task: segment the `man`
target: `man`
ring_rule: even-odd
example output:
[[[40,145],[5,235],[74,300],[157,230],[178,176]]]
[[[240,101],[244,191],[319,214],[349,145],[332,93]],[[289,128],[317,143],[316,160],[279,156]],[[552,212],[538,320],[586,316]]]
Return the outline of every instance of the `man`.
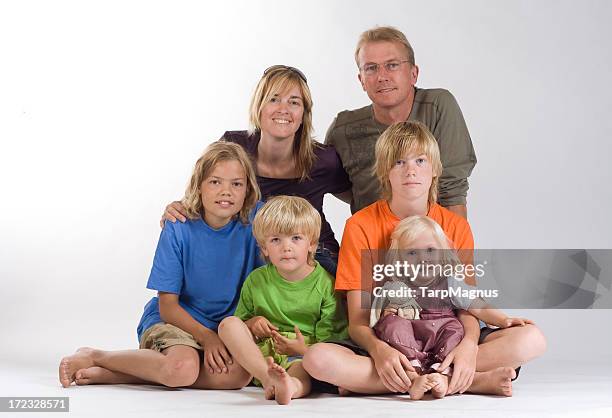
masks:
[[[353,184],[351,208],[352,214],[380,198],[380,186],[372,173],[376,140],[388,126],[396,122],[414,120],[424,123],[434,135],[439,144],[443,168],[439,186],[439,204],[467,219],[467,203],[468,177],[477,161],[469,133],[459,106],[449,91],[441,89],[421,89],[415,87],[419,70],[415,63],[413,50],[403,33],[393,27],[377,27],[361,34],[355,53],[356,62],[359,69],[358,79],[371,100],[371,105],[358,109],[339,113],[327,132],[325,143],[334,145]]]

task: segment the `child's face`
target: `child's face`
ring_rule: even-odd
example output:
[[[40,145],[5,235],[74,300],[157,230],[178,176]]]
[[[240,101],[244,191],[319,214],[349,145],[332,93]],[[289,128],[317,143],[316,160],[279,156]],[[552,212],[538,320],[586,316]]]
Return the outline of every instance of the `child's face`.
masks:
[[[422,264],[423,266],[439,264],[442,259],[441,254],[443,249],[435,238],[432,232],[427,231],[418,235],[415,239],[410,242],[400,242],[400,247],[404,260],[411,264],[417,265]],[[414,279],[413,283],[419,286],[429,286],[437,277],[431,269],[426,269]]]
[[[242,208],[246,194],[247,188],[247,183],[245,173],[240,163],[235,160],[228,160],[217,163],[211,173],[202,183],[200,187],[202,203],[204,208],[204,219],[207,224],[214,228],[219,228],[227,224]]]
[[[293,278],[297,280],[303,279],[308,273],[310,269],[308,263],[308,253],[316,251],[317,244],[312,244],[306,235],[299,233],[290,235],[279,234],[267,236],[261,249],[263,253],[277,269],[282,276],[286,279]]]
[[[433,169],[431,163],[425,154],[415,154],[413,153],[398,160],[393,168],[389,171],[389,179],[391,188],[393,199],[412,200],[423,198],[427,200],[432,182],[433,178]]]

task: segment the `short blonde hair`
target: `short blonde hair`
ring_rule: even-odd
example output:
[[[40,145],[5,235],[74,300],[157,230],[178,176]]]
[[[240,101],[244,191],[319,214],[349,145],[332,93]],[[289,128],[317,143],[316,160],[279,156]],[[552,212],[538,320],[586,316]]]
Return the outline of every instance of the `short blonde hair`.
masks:
[[[373,170],[381,185],[383,199],[391,199],[392,192],[389,175],[398,160],[412,154],[423,154],[427,156],[432,166],[433,174],[432,183],[429,190],[428,202],[433,203],[437,202],[439,176],[442,172],[442,166],[438,144],[433,135],[424,124],[414,121],[397,122],[388,127],[377,140],[375,147],[375,162]]]
[[[321,217],[317,210],[305,199],[297,196],[276,196],[269,199],[257,213],[253,222],[253,234],[260,247],[264,247],[266,238],[272,235],[280,234],[283,235],[290,235],[298,233],[304,234],[309,240],[311,245],[318,243],[321,227]],[[308,259],[309,264],[314,265],[314,253],[309,252]]]
[[[204,209],[201,196],[201,186],[204,180],[208,178],[218,163],[226,161],[238,161],[244,170],[247,190],[243,205],[238,215],[243,223],[248,223],[248,217],[250,212],[255,206],[260,197],[260,193],[255,174],[250,159],[244,149],[238,144],[220,141],[217,141],[208,146],[203,154],[197,161],[192,175],[184,196],[181,202],[185,208],[187,213],[187,217],[191,219],[196,219],[204,216]]]
[[[302,182],[307,179],[316,159],[315,148],[319,146],[312,136],[313,132],[312,117],[312,97],[308,85],[298,72],[290,67],[276,66],[264,73],[257,86],[251,100],[249,116],[251,128],[251,132],[261,131],[261,110],[270,100],[275,95],[284,93],[293,87],[297,86],[302,96],[304,108],[302,123],[295,135],[293,150],[293,156],[297,172]]]
[[[448,263],[451,264],[458,264],[459,260],[453,246],[453,242],[448,238],[440,225],[432,219],[426,216],[418,215],[406,217],[398,223],[391,235],[391,243],[389,249],[392,254],[402,250],[412,249],[409,247],[421,234],[427,232],[431,233],[438,246],[442,256],[441,259],[442,264]]]
[[[359,63],[358,56],[361,49],[365,44],[373,42],[391,42],[400,44],[406,50],[408,62],[413,66],[415,65],[414,51],[412,47],[404,34],[394,27],[388,26],[381,27],[376,27],[366,31],[361,34],[358,41],[355,52],[355,60],[359,68]]]

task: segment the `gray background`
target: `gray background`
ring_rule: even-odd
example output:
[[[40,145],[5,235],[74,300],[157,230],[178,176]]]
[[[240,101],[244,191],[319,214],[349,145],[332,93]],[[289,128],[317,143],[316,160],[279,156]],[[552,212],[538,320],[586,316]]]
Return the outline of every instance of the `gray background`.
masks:
[[[234,1],[224,6],[206,2],[21,2],[0,4],[0,191],[0,273],[2,302],[0,360],[55,367],[60,358],[82,344],[111,349],[136,347],[135,329],[144,305],[153,293],[144,289],[159,233],[158,221],[166,203],[181,197],[193,165],[205,146],[229,129],[246,129],[249,98],[264,68],[280,63],[297,66],[307,74],[314,99],[314,123],[319,140],[338,111],[363,106],[369,101],[358,83],[353,53],[358,34],[371,26],[390,24],[403,30],[413,45],[420,70],[419,87],[446,87],[456,96],[468,124],[479,161],[470,180],[469,216],[478,248],[612,248],[610,144],[612,90],[610,86],[612,5],[605,1],[426,1],[300,1],[272,2]],[[536,364],[556,366],[587,360],[609,368],[611,310],[518,312],[536,320],[550,340],[549,352]],[[349,213],[348,206],[329,197],[325,210],[339,239]]]

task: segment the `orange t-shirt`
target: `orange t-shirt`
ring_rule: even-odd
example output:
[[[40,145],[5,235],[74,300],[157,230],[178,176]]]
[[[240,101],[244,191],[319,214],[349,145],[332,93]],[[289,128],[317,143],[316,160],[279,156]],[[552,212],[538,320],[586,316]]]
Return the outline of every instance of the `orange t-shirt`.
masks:
[[[369,250],[386,250],[390,247],[390,236],[400,220],[396,215],[392,213],[386,200],[379,200],[356,213],[347,220],[340,249],[335,285],[336,290],[366,290],[362,282],[362,254],[370,256],[367,265],[375,264],[376,251]],[[427,216],[438,223],[457,250],[470,250],[474,248],[473,236],[467,220],[436,203],[430,206]]]

